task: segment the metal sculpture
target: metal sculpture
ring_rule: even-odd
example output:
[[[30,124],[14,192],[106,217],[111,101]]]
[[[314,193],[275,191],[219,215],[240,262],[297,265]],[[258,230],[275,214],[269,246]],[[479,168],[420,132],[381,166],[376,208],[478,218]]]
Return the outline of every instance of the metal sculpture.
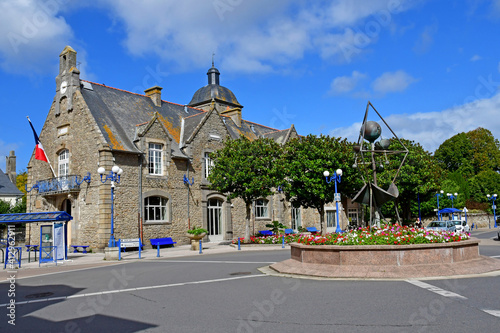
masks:
[[[386,122],[380,114],[370,102],[368,102],[361,127],[357,145],[353,146],[356,154],[355,161],[353,167],[359,167],[363,175],[364,186],[360,190],[353,199],[354,202],[365,204],[370,206],[370,226],[376,225],[380,228],[380,207],[385,203],[389,201],[394,200],[399,196],[399,191],[395,183],[395,181],[405,161],[409,151]],[[389,164],[388,155],[393,155],[396,154],[405,154],[389,186],[386,191],[377,185],[377,165],[383,168],[383,164]],[[381,138],[382,130],[381,125],[374,121],[367,121],[370,106],[372,108],[392,134],[393,139]],[[391,140],[397,140],[404,150],[389,150]],[[372,172],[368,171],[371,167]]]

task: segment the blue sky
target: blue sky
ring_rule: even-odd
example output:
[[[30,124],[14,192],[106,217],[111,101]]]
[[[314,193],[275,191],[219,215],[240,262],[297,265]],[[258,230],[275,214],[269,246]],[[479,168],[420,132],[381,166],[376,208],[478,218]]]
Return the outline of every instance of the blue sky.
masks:
[[[197,89],[207,84],[206,74],[215,52],[215,65],[221,72],[221,84],[234,92],[243,109],[244,119],[281,129],[294,125],[300,134],[328,134],[356,141],[367,104],[370,100],[398,136],[419,142],[431,153],[445,140],[453,135],[480,127],[488,128],[496,138],[500,138],[500,46],[498,33],[500,29],[500,0],[427,1],[423,0],[350,0],[320,1],[290,0],[222,0],[144,1],[106,0],[87,2],[63,0],[0,0],[0,110],[3,119],[0,134],[0,155],[7,156],[10,150],[16,150],[18,170],[25,169],[34,148],[33,135],[26,119],[28,114],[36,129],[40,132],[55,94],[59,55],[66,44],[76,49],[81,72],[81,78],[121,89],[140,93],[154,85],[163,86],[162,99],[187,105]],[[5,159],[1,157],[0,168],[5,171]],[[371,111],[370,120],[380,120]],[[388,130],[383,130],[382,136],[390,137]]]

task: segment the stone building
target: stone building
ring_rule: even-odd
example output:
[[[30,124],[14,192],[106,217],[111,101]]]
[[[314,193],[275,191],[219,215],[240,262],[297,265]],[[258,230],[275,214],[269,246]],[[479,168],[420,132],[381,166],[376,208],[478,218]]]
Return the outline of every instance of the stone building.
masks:
[[[171,237],[180,244],[189,242],[186,233],[188,226],[202,226],[210,231],[205,241],[217,242],[230,240],[244,235],[245,207],[243,201],[235,200],[228,204],[225,196],[209,189],[207,178],[210,164],[209,153],[222,147],[226,137],[236,138],[243,135],[251,139],[269,137],[282,144],[298,136],[293,124],[289,129],[278,130],[242,119],[242,106],[230,90],[220,85],[220,72],[212,65],[208,72],[208,84],[195,92],[190,104],[182,105],[162,100],[161,87],[156,86],[146,90],[144,95],[129,92],[80,79],[75,50],[68,46],[60,54],[59,73],[56,78],[56,94],[39,137],[55,172],[43,161],[36,160],[33,154],[28,167],[28,211],[66,211],[74,217],[67,227],[68,244],[90,245],[95,251],[107,247],[111,228],[111,180],[101,182],[97,169],[103,167],[107,172],[101,177],[104,181],[114,164],[124,171],[114,189],[114,235],[116,239],[141,237],[147,246],[150,238]],[[289,227],[319,225],[319,216],[311,210],[290,207],[281,194],[255,201],[256,218],[252,229],[256,232],[273,220],[279,220]],[[27,227],[27,239],[37,242],[39,227],[33,224]]]
[[[5,174],[1,169],[0,172],[0,200],[6,201],[12,206],[16,205],[18,201],[24,194],[16,187],[16,180],[17,176],[16,167],[16,157],[14,151],[10,151],[9,156],[6,156],[6,170]]]

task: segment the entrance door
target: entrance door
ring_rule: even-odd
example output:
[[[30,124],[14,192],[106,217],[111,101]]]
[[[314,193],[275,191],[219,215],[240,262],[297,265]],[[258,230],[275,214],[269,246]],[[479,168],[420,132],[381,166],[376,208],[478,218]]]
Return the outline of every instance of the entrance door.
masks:
[[[223,201],[218,199],[209,199],[207,205],[207,213],[208,218],[207,225],[209,241],[212,242],[219,242],[223,240],[223,232],[222,213],[222,209]]]
[[[326,218],[327,232],[331,233],[336,231],[336,211],[334,210],[326,210]]]

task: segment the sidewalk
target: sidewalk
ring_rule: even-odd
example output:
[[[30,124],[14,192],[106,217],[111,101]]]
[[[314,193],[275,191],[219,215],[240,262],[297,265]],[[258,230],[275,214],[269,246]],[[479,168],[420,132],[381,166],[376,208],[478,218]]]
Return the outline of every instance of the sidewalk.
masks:
[[[37,252],[37,261],[34,261],[34,252],[29,253],[32,261],[28,262],[28,254],[23,247],[21,264],[21,268],[17,268],[17,263],[14,270],[9,270],[9,265],[4,269],[4,263],[1,264],[0,275],[0,283],[5,282],[12,272],[16,272],[16,279],[75,270],[93,268],[103,266],[116,265],[138,260],[163,260],[189,256],[198,257],[209,254],[230,253],[250,251],[275,250],[291,251],[288,245],[283,249],[281,245],[276,245],[242,246],[240,251],[235,245],[221,245],[217,243],[204,243],[202,253],[198,251],[192,251],[190,245],[177,245],[173,247],[160,249],[160,257],[157,257],[157,249],[145,249],[141,251],[141,259],[139,259],[139,251],[134,251],[122,252],[120,261],[116,260],[105,260],[104,253],[79,253],[68,252],[68,260],[61,261],[57,261],[57,265],[54,263],[45,263],[39,264],[38,259],[39,254]]]

